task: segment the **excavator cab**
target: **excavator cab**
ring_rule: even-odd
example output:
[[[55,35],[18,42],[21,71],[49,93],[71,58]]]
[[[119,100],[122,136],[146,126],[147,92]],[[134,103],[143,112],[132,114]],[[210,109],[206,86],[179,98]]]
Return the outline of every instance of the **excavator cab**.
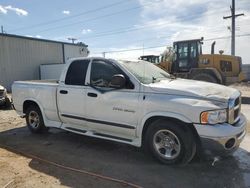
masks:
[[[179,41],[173,43],[174,52],[174,56],[172,66],[172,71],[170,72],[189,72],[191,68],[196,68],[198,67],[199,55],[203,54],[202,53],[202,47],[201,47],[203,38],[199,39],[191,40]]]

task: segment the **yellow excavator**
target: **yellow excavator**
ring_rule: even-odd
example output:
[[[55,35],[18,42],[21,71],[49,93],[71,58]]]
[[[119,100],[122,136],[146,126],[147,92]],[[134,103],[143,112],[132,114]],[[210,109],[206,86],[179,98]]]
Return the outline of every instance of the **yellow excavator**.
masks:
[[[234,83],[244,81],[246,78],[242,70],[242,59],[238,56],[224,55],[222,49],[218,54],[214,54],[215,40],[211,46],[211,54],[202,54],[202,50],[203,38],[199,39],[187,40],[181,41],[177,41],[173,43],[173,47],[169,48],[160,56],[150,56],[152,55],[145,56],[141,56],[139,59],[145,60],[155,64],[170,73],[178,77],[190,79],[199,80],[222,84],[228,85]]]

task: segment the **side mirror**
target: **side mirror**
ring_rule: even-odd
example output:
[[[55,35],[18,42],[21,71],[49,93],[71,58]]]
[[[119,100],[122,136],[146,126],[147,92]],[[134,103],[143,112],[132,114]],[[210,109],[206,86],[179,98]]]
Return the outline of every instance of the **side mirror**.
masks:
[[[113,76],[109,85],[112,89],[113,88],[119,89],[124,88],[126,81],[125,77],[123,77],[125,76],[121,74],[117,74]]]

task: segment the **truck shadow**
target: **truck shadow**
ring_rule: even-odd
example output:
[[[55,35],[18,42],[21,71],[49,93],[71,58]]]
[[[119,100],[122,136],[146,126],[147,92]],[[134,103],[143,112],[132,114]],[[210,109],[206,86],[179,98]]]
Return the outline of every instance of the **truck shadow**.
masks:
[[[57,178],[63,185],[71,187],[124,187],[124,185],[106,180],[101,179],[77,172],[65,169],[37,160],[37,157],[69,167],[88,171],[107,176],[124,180],[138,185],[144,187],[208,187],[243,187],[247,186],[247,179],[250,175],[250,164],[249,153],[241,148],[239,151],[239,155],[228,157],[221,160],[212,166],[212,161],[208,160],[196,160],[185,166],[168,166],[160,164],[137,148],[123,144],[116,143],[99,139],[92,138],[71,133],[55,129],[51,129],[49,133],[38,135],[31,134],[26,127],[21,127],[8,130],[0,133],[0,145],[10,151],[18,153],[15,149],[28,154],[33,155],[29,164],[30,168]],[[240,161],[242,156],[245,161]],[[14,150],[7,148],[9,147],[14,148]]]

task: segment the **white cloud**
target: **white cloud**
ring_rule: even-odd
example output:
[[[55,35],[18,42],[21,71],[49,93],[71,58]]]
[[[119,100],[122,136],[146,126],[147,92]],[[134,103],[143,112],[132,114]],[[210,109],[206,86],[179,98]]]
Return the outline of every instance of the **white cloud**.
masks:
[[[173,41],[193,39],[204,37],[205,40],[208,39],[222,37],[231,35],[227,27],[231,25],[231,19],[223,20],[223,16],[230,15],[230,8],[229,8],[231,1],[225,0],[206,0],[202,1],[198,0],[166,0],[162,1],[156,0],[158,1],[149,6],[144,6],[140,14],[141,18],[139,23],[134,24],[133,28],[146,28],[137,32],[130,33],[132,37],[125,40],[121,39],[120,43],[115,43],[120,46],[116,48],[90,49],[94,54],[105,51],[118,51],[138,48],[142,48],[144,42],[145,48],[153,46],[170,45],[172,46]],[[111,58],[136,59],[142,55],[159,55],[164,51],[166,47],[158,48],[120,52],[106,53],[106,57]],[[236,26],[240,29],[236,31],[236,35],[247,33],[250,31],[250,23],[249,25],[250,17],[250,6],[246,4],[247,0],[242,5],[240,1],[237,1],[236,8],[238,13],[244,12],[248,16],[241,17],[237,17],[236,22]],[[243,63],[250,63],[250,55],[249,51],[250,45],[250,37],[240,37],[236,39],[236,55],[241,56],[243,60]],[[218,53],[219,50],[224,50],[225,54],[230,54],[231,41],[229,37],[225,39],[216,40],[215,52]],[[204,41],[203,49],[203,53],[210,53],[212,40],[207,41]],[[150,2],[147,0],[138,0],[141,5],[145,5]],[[123,45],[122,42],[123,42],[130,45]],[[102,56],[102,53],[96,55]]]
[[[82,32],[82,34],[87,34],[92,32],[92,30],[90,29],[83,29]]]
[[[6,6],[5,9],[8,10],[13,11],[18,15],[23,16],[27,16],[28,14],[28,12],[26,10],[18,8],[13,7],[10,5],[8,6]]]
[[[7,14],[7,10],[1,5],[0,6],[0,13]]]
[[[63,10],[62,13],[66,15],[70,15],[70,11],[68,10]]]
[[[17,15],[22,16],[27,16],[28,14],[29,13],[25,10],[20,8],[12,7],[11,5],[5,6],[0,5],[0,13],[6,14],[9,12],[7,11],[12,11],[16,13]]]
[[[38,38],[39,39],[43,37],[39,35],[34,36],[30,35],[24,35],[27,37],[34,38]]]
[[[215,1],[207,0],[202,1],[198,0],[164,0],[166,1],[156,2],[149,6],[145,6],[141,13],[141,25],[149,26],[153,25],[149,31],[152,36],[159,35],[166,38],[166,44],[172,44],[172,41],[194,39],[199,38],[203,36],[205,40],[207,39],[227,36],[231,35],[227,27],[231,25],[231,19],[225,20],[224,21],[223,16],[230,15],[230,8],[229,8],[231,1],[223,0],[220,1],[214,0]],[[236,8],[238,13],[244,12],[246,16],[236,18],[236,24],[237,28],[236,35],[238,35],[250,32],[250,23],[249,25],[250,17],[250,6],[246,6],[246,2],[237,1]],[[250,37],[236,37],[236,54],[242,57],[244,63],[250,63],[250,55],[249,51]],[[230,38],[221,40],[217,40],[215,48],[217,53],[221,49],[225,50],[225,54],[230,54],[231,50],[230,51],[231,43]],[[210,49],[212,41],[205,41],[203,47],[203,53],[210,53]],[[145,5],[149,2],[146,0],[138,0],[141,5]]]

